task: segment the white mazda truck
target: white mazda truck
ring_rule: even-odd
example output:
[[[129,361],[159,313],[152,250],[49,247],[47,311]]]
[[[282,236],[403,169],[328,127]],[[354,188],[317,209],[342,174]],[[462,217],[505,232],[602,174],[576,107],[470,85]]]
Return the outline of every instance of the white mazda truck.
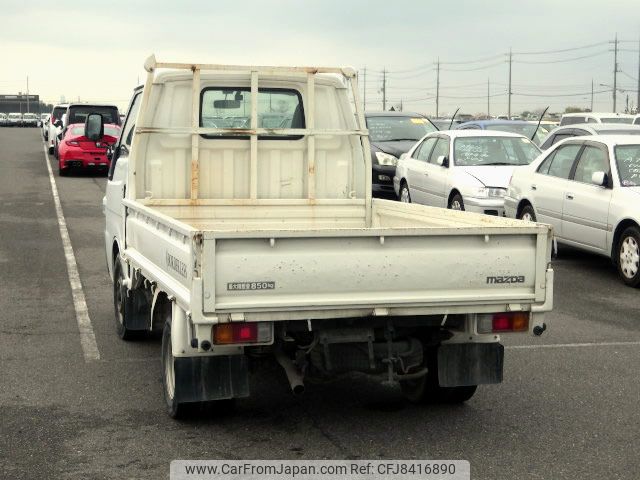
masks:
[[[194,404],[219,402],[249,395],[250,363],[279,362],[295,394],[303,393],[306,379],[361,371],[398,384],[408,401],[454,403],[468,401],[479,385],[501,383],[503,376],[503,336],[540,335],[545,330],[544,314],[552,309],[553,272],[550,266],[551,231],[548,225],[372,198],[371,155],[355,72],[352,68],[292,67],[159,63],[152,56],[144,63],[148,74],[144,86],[134,90],[119,142],[108,151],[111,163],[104,202],[107,267],[112,278],[116,331],[123,340],[141,339],[151,330],[163,331],[161,351],[164,396],[169,414],[177,418]],[[86,118],[86,137],[99,141],[102,116],[91,112]]]

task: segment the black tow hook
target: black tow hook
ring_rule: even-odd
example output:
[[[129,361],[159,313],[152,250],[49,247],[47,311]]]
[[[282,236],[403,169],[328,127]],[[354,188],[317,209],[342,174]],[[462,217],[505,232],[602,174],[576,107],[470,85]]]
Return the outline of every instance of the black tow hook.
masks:
[[[536,336],[540,336],[542,335],[545,330],[546,332],[547,327],[546,323],[543,323],[542,326],[535,326],[533,330],[533,334]]]

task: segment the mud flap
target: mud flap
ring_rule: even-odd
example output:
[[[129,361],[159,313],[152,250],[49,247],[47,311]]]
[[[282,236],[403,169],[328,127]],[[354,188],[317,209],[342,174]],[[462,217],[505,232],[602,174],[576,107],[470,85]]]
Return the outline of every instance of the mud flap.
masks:
[[[503,374],[504,346],[498,343],[469,343],[467,344],[443,344],[438,349],[438,377],[440,386],[445,387],[465,386],[502,383]]]
[[[175,393],[177,402],[200,402],[245,397],[249,396],[248,365],[247,357],[243,355],[225,356],[179,357],[174,360],[176,388]]]
[[[125,312],[124,316],[127,329],[136,331],[143,330],[150,331],[150,306],[144,293],[141,289],[136,289],[130,291],[126,298],[124,308],[125,308]]]

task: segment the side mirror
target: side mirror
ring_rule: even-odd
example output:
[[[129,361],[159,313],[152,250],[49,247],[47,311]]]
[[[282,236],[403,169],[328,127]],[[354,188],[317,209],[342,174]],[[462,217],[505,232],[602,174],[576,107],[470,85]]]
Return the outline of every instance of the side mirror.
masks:
[[[605,172],[601,171],[597,171],[592,174],[591,181],[594,184],[598,186],[607,186],[608,182],[607,174]]]
[[[54,122],[54,126],[59,127],[57,128],[62,128],[63,124],[61,120],[59,119],[58,119]]]
[[[96,142],[100,140],[104,135],[104,120],[101,114],[97,113],[91,113],[87,115],[85,123],[85,136],[91,141]]]
[[[405,152],[406,153],[402,153],[399,158],[399,160],[403,160],[403,159],[407,158],[408,154]]]
[[[108,145],[106,151],[106,156],[109,161],[112,161],[114,152],[114,148],[112,145]]]
[[[447,157],[443,155],[437,157],[436,162],[439,166],[446,168],[450,167],[449,166],[449,161]]]

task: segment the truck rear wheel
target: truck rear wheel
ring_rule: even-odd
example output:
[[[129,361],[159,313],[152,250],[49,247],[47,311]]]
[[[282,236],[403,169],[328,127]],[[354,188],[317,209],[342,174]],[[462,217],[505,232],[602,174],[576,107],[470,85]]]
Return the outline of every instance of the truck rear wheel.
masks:
[[[176,364],[176,360],[172,353],[171,326],[170,314],[164,325],[162,340],[162,377],[163,391],[165,402],[169,416],[175,419],[184,418],[201,411],[203,414],[222,415],[229,413],[235,408],[235,398],[217,400],[180,402],[178,398],[185,398],[188,394],[189,386],[185,385],[185,378],[177,378]]]
[[[418,379],[414,380],[401,381],[400,384],[402,392],[406,399],[413,403],[422,404],[455,404],[462,403],[470,399],[474,394],[477,388],[477,385],[450,387],[440,387],[438,379],[437,350],[432,347],[424,346],[425,358],[422,365],[427,367],[428,373],[424,376]]]
[[[123,271],[119,256],[115,259],[114,268],[114,275],[113,292],[114,304],[116,327],[116,331],[119,337],[124,340],[131,340],[140,338],[143,333],[139,330],[132,330],[126,326],[130,323],[128,318],[130,310],[126,304],[128,300],[127,293],[127,288],[125,284],[125,280]]]
[[[171,334],[171,321],[169,318],[164,325],[162,340],[162,369],[163,389],[166,406],[169,414],[172,418],[180,418],[185,416],[187,410],[188,404],[177,401],[176,390],[175,365],[174,358],[172,353]]]

